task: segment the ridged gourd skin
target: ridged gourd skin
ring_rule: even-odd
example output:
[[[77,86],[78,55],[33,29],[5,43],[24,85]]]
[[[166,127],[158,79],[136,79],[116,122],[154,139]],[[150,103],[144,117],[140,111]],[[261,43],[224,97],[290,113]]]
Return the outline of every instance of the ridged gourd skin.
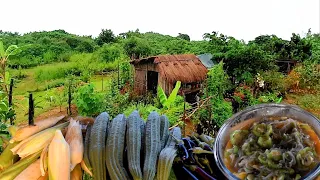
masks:
[[[140,122],[141,136],[141,145],[140,158],[140,162],[141,170],[142,170],[144,166],[143,167],[144,162],[144,158],[145,150],[144,152],[145,140],[145,124],[146,124],[144,120],[142,118]]]
[[[179,127],[175,127],[170,131],[169,136],[165,147],[170,147],[174,148],[176,146],[177,140],[181,140],[182,139],[182,135],[181,130]]]
[[[89,154],[90,138],[92,126],[91,124],[88,124],[86,130],[86,135],[84,139],[84,149],[83,160],[87,168],[91,171],[92,167],[91,169],[91,164],[89,158]]]
[[[91,130],[89,148],[90,149],[89,156],[90,164],[92,168],[93,178],[96,179],[102,180],[106,180],[107,173],[106,164],[105,166],[106,152],[106,148],[107,130],[110,117],[108,113],[104,112],[97,116]]]
[[[168,180],[171,170],[174,159],[175,158],[177,154],[177,150],[176,148],[168,147],[166,148],[164,148],[160,153],[158,161],[157,174],[157,180]]]
[[[125,115],[121,114],[118,114],[111,122],[111,128],[108,133],[107,145],[106,152],[106,163],[107,167],[111,180],[124,180],[129,179],[128,173],[127,172],[123,166],[123,160],[125,141],[126,123],[126,119]]]
[[[143,179],[146,180],[154,180],[155,175],[156,171],[157,159],[158,157],[161,144],[160,139],[160,118],[157,112],[151,112],[148,117],[146,124],[145,131],[145,155],[143,173]]]
[[[164,115],[163,114],[160,118],[160,135],[161,145],[161,149],[160,151],[164,148],[168,139],[169,133],[169,122],[168,118]]]
[[[129,168],[129,170],[134,180],[140,180],[142,179],[142,175],[140,159],[141,147],[141,120],[142,120],[138,112],[139,111],[133,111],[129,116],[127,120],[127,130],[126,135],[127,149],[127,153]]]

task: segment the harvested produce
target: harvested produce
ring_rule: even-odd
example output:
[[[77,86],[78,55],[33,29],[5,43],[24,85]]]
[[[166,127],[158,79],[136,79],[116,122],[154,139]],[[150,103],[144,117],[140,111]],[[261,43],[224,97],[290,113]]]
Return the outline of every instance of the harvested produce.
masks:
[[[89,148],[90,150],[89,155],[90,163],[92,167],[93,173],[93,178],[101,180],[105,180],[106,178],[107,171],[105,163],[106,155],[106,148],[107,132],[108,124],[110,117],[108,113],[104,112],[103,112],[96,118],[91,130],[90,139],[90,143]]]
[[[181,130],[179,127],[174,127],[170,132],[167,142],[165,147],[175,147],[175,146],[177,142],[177,140],[181,140],[182,139],[182,135]]]
[[[175,158],[177,154],[177,150],[176,148],[168,147],[164,149],[160,152],[157,168],[157,180],[167,180],[169,177],[172,166],[174,159]]]
[[[47,174],[48,168],[48,157],[49,143],[42,151],[41,155],[40,156],[40,167],[41,175],[44,176],[45,176],[46,172]]]
[[[85,138],[84,143],[84,148],[83,161],[85,162],[81,162],[83,167],[84,166],[87,168],[83,169],[90,174],[92,177],[92,171],[91,164],[89,158],[89,154],[90,138],[92,125],[88,124],[87,126]]]
[[[17,162],[11,166],[4,170],[0,172],[0,174],[1,180],[12,180],[16,177],[30,165],[34,162],[40,157],[41,151],[39,151],[35,153],[31,155],[30,155],[23,159]]]
[[[138,112],[139,111],[133,111],[129,116],[127,120],[127,129],[126,136],[128,164],[129,164],[129,170],[134,180],[141,180],[142,178],[142,174],[140,162],[141,158],[140,159],[141,145],[141,122],[142,120]]]
[[[14,164],[14,160],[15,160],[17,155],[14,155],[11,150],[14,147],[19,143],[17,142],[13,142],[15,143],[9,143],[4,150],[0,156],[0,171]]]
[[[81,167],[80,163],[79,165],[78,163],[72,171],[71,170],[70,180],[82,180],[83,173]]]
[[[163,114],[160,118],[160,133],[161,149],[163,149],[164,148],[168,139],[169,135],[169,122],[168,118],[164,115]]]
[[[49,146],[48,157],[48,167],[49,179],[52,180],[66,180],[70,179],[70,149],[68,144],[65,140],[60,130],[56,130],[54,137],[51,142]]]
[[[12,154],[18,154],[21,158],[25,158],[25,157],[38,151],[41,150],[50,143],[54,135],[56,130],[60,130],[65,127],[69,124],[69,122],[65,122],[67,123],[60,124],[51,128],[45,130],[33,135],[26,139],[22,141],[17,145],[13,148],[10,150],[14,153]]]
[[[84,147],[83,146],[83,139],[82,134],[81,127],[78,121],[71,119],[68,128],[65,138],[70,147],[71,155],[71,172],[77,164],[80,164],[83,158]]]
[[[58,122],[64,118],[66,116],[58,116],[60,117],[55,117],[49,118],[39,121],[35,122],[35,126],[31,126],[27,125],[23,127],[18,129],[15,133],[15,134],[10,141],[12,143],[16,141],[20,141],[24,140],[29,137],[43,130],[53,126]]]
[[[320,142],[319,138],[314,131],[309,125],[292,119],[281,118],[278,120],[270,120],[266,119],[256,123],[251,123],[251,126],[247,126],[248,128],[237,129],[232,132],[230,136],[230,140],[227,144],[225,151],[225,157],[224,162],[230,171],[240,176],[244,174],[246,179],[253,177],[261,179],[275,178],[282,179],[298,179],[312,170],[312,169],[319,164]],[[245,121],[241,123],[247,123]]]
[[[117,116],[111,121],[111,128],[108,134],[106,153],[106,163],[109,174],[112,180],[121,180],[130,179],[128,178],[128,174],[123,166],[123,157],[125,142],[126,119],[125,115],[121,114]]]
[[[161,144],[160,141],[160,118],[157,112],[151,112],[148,117],[146,124],[145,131],[145,155],[143,173],[143,179],[146,180],[153,180],[155,176],[156,172],[156,167],[157,159],[159,152]]]
[[[30,165],[18,175],[15,179],[16,180],[35,180],[41,177],[40,166],[40,159],[37,160]]]

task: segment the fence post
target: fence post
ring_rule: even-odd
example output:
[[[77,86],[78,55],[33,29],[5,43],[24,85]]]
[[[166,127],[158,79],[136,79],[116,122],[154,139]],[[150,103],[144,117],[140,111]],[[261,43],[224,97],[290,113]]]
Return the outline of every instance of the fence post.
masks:
[[[71,90],[72,80],[69,81],[68,94],[68,114],[71,115],[72,115],[71,104],[72,98],[71,94]]]
[[[183,136],[185,136],[186,132],[185,133],[186,121],[186,97],[184,92],[182,92],[184,99],[184,107],[183,120],[183,124],[184,122],[183,127]]]
[[[12,101],[13,87],[14,80],[12,79],[11,78],[9,89],[8,99],[9,107],[12,107]],[[10,124],[13,125],[14,123],[14,119],[12,116],[10,119]]]
[[[29,93],[29,107],[28,120],[29,120],[28,122],[30,126],[34,126],[34,101],[32,93]]]

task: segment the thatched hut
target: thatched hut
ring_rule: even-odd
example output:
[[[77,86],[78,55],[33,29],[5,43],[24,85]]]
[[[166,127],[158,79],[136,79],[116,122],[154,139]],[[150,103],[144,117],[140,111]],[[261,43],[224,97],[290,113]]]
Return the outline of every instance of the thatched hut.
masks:
[[[201,89],[202,83],[206,78],[208,72],[207,68],[203,65],[198,57],[192,54],[185,54],[181,55],[162,55],[139,59],[130,61],[134,67],[135,71],[134,86],[135,92],[141,96],[149,91],[156,93],[158,84],[163,88],[163,89],[167,95],[172,91],[177,81],[181,81],[182,85],[180,91],[187,95],[195,95]]]

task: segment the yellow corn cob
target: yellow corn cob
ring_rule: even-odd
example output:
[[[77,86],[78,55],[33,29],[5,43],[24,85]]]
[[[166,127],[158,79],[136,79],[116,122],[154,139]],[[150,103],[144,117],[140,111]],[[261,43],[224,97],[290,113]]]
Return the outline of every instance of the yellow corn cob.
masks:
[[[65,117],[66,116],[61,116],[57,117],[53,117],[38,121],[39,122],[35,122],[35,126],[31,126],[27,125],[18,129],[13,137],[10,141],[12,143],[16,141],[22,141],[31,136],[43,130],[53,126],[54,125]]]
[[[69,122],[65,122],[67,123],[60,124],[51,128],[47,129],[36,134],[19,143],[18,145],[11,149],[11,150],[13,153],[14,154],[18,154],[21,158],[25,158],[25,157],[38,151],[43,149],[44,147],[50,143],[57,129],[61,129],[67,126]]]
[[[85,163],[83,159],[81,162],[81,168],[92,177],[93,176],[92,173]]]
[[[33,180],[37,179],[41,177],[40,166],[40,159],[36,160],[35,162],[30,165],[17,176],[14,180]]]
[[[82,134],[81,127],[78,121],[71,119],[68,128],[65,138],[70,147],[71,159],[71,170],[73,170],[76,165],[81,163],[81,162],[83,158],[83,153],[84,151]]]
[[[60,130],[57,130],[52,141],[49,146],[48,157],[48,167],[49,179],[52,180],[69,180],[70,178],[70,149],[68,144],[65,140]]]
[[[0,176],[1,180],[12,180],[16,177],[31,164],[36,161],[39,157],[41,153],[41,151],[39,151],[17,162],[0,173]]]
[[[41,175],[44,176],[45,176],[46,173],[48,169],[48,153],[49,143],[43,150],[40,156],[40,167]]]
[[[71,180],[82,180],[82,176],[83,174],[80,164],[77,164],[73,170],[71,172]]]

